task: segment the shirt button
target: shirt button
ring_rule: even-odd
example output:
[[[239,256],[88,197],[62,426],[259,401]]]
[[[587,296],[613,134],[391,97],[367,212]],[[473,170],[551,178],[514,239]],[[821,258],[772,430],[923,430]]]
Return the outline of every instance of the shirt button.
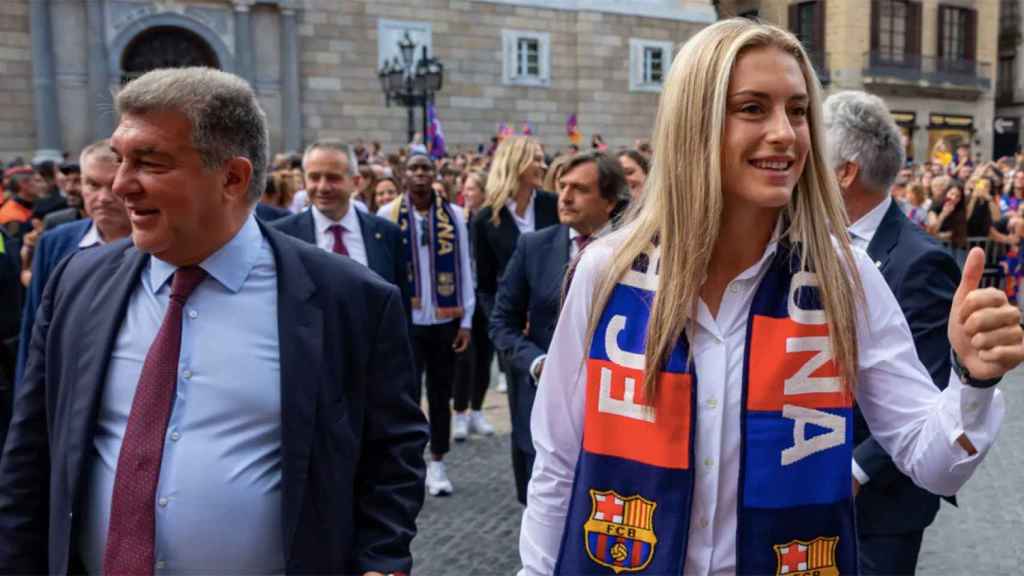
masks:
[[[709,523],[706,517],[701,517],[698,522],[698,526],[703,529],[708,527]]]
[[[186,369],[183,373],[183,376],[186,380],[190,380],[193,374],[191,370]]]
[[[163,497],[158,500],[158,505],[161,507],[166,507],[168,503],[168,499],[165,497]]]
[[[714,465],[714,461],[713,459],[709,457],[704,459],[704,466],[708,468],[712,468]]]
[[[166,566],[166,562],[163,560],[161,560],[156,562],[156,568],[159,569],[164,569]]]
[[[188,314],[189,318],[194,319],[196,319],[198,316],[198,312],[195,310],[190,310]]]
[[[172,441],[177,441],[180,439],[181,435],[178,431],[175,431],[171,433],[170,437]]]
[[[740,287],[738,284],[734,283],[730,285],[729,290],[730,292],[734,293],[734,294],[739,292],[740,291]]]
[[[707,400],[705,404],[708,409],[715,409],[717,406],[717,401],[715,398],[711,398]]]

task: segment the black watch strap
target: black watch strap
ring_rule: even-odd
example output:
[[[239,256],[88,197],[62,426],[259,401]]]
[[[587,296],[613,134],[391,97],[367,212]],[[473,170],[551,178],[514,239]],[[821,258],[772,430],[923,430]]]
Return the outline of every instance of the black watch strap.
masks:
[[[1002,376],[985,380],[974,378],[970,373],[967,368],[961,364],[955,351],[951,350],[952,365],[953,369],[964,384],[975,388],[990,388],[996,385],[1001,381]]]

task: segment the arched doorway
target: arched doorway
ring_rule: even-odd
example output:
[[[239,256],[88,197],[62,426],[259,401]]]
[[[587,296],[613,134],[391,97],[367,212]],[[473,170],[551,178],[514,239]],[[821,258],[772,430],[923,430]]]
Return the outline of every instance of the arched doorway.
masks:
[[[221,67],[216,53],[202,37],[187,29],[174,26],[159,26],[146,29],[131,40],[125,48],[121,61],[121,83],[123,84],[151,70],[158,68],[198,66],[217,68]]]

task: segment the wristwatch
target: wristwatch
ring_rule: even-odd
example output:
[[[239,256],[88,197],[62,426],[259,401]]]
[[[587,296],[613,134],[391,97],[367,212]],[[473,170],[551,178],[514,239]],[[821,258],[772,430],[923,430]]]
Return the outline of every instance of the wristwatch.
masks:
[[[955,351],[951,350],[952,364],[953,369],[964,384],[977,388],[990,388],[1001,382],[1002,376],[984,380],[975,378],[971,375],[967,368],[961,364]]]

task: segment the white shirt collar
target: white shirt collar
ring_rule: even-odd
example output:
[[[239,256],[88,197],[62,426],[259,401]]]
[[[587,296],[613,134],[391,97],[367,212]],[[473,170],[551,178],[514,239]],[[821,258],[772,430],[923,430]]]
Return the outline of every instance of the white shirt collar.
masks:
[[[891,196],[887,194],[884,200],[860,218],[848,228],[849,234],[855,239],[855,244],[864,249],[869,245],[882,221],[892,202]]]
[[[104,245],[105,243],[99,233],[95,222],[92,222],[86,234],[80,241],[78,245],[79,248],[87,248],[100,245]]]
[[[328,234],[328,227],[338,224],[343,226],[347,232],[359,232],[360,230],[357,215],[351,201],[345,214],[340,220],[336,221],[329,218],[314,206],[310,207],[314,220],[314,224],[317,230],[324,234]]]

